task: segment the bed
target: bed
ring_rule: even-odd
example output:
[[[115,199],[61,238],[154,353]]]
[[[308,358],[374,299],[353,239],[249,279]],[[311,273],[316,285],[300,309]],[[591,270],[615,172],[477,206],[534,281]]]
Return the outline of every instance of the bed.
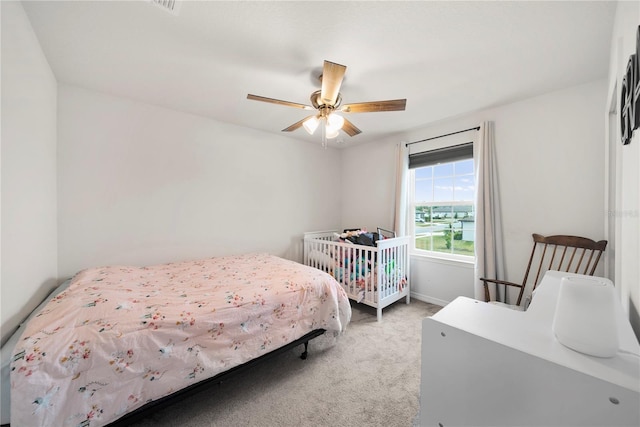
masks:
[[[382,309],[403,298],[409,303],[410,299],[409,245],[410,237],[385,237],[380,228],[376,234],[356,229],[355,230],[310,232],[304,234],[304,263],[331,274],[342,286],[349,298],[357,302],[376,308],[378,321],[382,320]]]
[[[72,426],[93,427],[114,424],[149,405],[271,354],[279,349],[308,340],[320,334],[336,338],[344,331],[350,319],[351,310],[347,296],[341,286],[328,274],[301,264],[266,254],[250,254],[144,267],[113,266],[83,270],[75,275],[66,288],[54,296],[29,320],[11,355],[11,425],[16,426]]]

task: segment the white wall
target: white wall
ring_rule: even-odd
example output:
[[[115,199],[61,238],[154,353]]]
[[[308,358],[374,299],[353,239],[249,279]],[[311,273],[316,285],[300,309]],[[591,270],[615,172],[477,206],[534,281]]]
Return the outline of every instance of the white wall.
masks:
[[[4,2],[0,3],[1,15],[1,56],[2,60],[1,81],[2,92],[1,169],[1,303],[2,339],[3,343],[27,314],[42,300],[55,284],[57,277],[56,180],[56,82],[20,2]]]
[[[110,96],[62,84],[59,89],[59,189],[59,270],[61,279],[85,267],[109,264],[126,264],[141,265],[254,251],[265,251],[301,261],[301,246],[297,244],[304,231],[334,228],[340,224],[340,194],[336,191],[341,181],[339,151],[285,137],[242,128],[201,117]]]
[[[615,221],[615,269],[616,285],[620,292],[623,306],[628,313],[636,335],[640,339],[640,182],[640,128],[635,131],[631,143],[625,146],[621,145],[619,120],[620,108],[620,92],[622,80],[630,56],[636,52],[636,34],[640,20],[640,2],[618,2],[612,40],[609,73],[609,100],[613,100],[617,106],[616,114],[612,115],[610,148],[609,152],[616,158],[616,167],[610,174],[616,182],[615,195],[615,206],[610,207],[610,220]],[[604,116],[609,117],[609,102],[603,108]]]
[[[387,141],[379,141],[343,149],[341,158],[342,174],[342,180],[341,192],[343,208],[342,215],[342,222],[343,228],[353,228],[362,227],[375,231],[378,226],[389,230],[393,229],[395,186],[395,169],[396,149],[394,144]]]
[[[343,155],[343,224],[356,223],[359,215],[364,215],[363,226],[374,227],[379,223],[391,224],[393,216],[391,207],[394,203],[395,143],[399,140],[410,142],[476,126],[483,121],[494,121],[505,245],[506,279],[521,280],[529,257],[532,233],[582,235],[598,240],[604,236],[604,166],[603,162],[604,132],[602,110],[606,97],[606,82],[602,80],[551,93],[503,106],[489,109],[408,132],[395,139],[381,141],[376,144],[348,148]],[[444,264],[426,259],[414,258],[412,265],[412,292],[416,297],[430,301],[450,301],[458,295],[473,296],[473,269],[466,265]],[[377,165],[376,174],[369,177],[370,183],[365,186],[357,178],[357,170],[350,165],[354,162]],[[367,188],[374,189],[368,195]]]

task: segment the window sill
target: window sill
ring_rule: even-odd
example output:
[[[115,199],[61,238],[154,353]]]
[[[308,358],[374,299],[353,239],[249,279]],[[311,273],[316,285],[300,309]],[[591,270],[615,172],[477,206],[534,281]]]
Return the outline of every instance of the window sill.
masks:
[[[449,257],[445,255],[440,256],[436,253],[423,253],[414,251],[410,253],[410,256],[415,259],[428,260],[440,263],[447,264],[463,265],[473,267],[475,264],[475,258],[468,257],[467,259],[463,258]]]

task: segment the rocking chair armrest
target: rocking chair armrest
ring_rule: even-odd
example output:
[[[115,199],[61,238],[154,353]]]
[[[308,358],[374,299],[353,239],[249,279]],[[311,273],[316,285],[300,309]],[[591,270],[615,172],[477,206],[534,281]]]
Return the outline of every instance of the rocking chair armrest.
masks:
[[[514,286],[520,288],[524,285],[507,281],[495,279],[491,279],[481,278],[479,279],[484,282],[484,284],[485,288],[488,284],[488,282],[503,285]]]
[[[479,279],[483,281],[485,297],[485,301],[490,301],[490,294],[489,290],[488,283],[493,283],[501,285],[506,285],[521,288],[520,294],[522,291],[523,285],[514,283],[513,282],[503,281],[505,280],[491,279],[481,278]]]

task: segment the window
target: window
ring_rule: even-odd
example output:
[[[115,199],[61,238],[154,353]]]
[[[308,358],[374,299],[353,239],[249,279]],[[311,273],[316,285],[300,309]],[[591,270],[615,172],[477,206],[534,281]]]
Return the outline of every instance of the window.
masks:
[[[472,144],[464,144],[464,146],[448,147],[442,150],[429,151],[420,153],[416,156],[410,157],[410,178],[409,197],[411,221],[411,233],[414,238],[414,252],[442,256],[454,259],[470,260],[474,257],[475,213],[474,204],[475,182]]]

